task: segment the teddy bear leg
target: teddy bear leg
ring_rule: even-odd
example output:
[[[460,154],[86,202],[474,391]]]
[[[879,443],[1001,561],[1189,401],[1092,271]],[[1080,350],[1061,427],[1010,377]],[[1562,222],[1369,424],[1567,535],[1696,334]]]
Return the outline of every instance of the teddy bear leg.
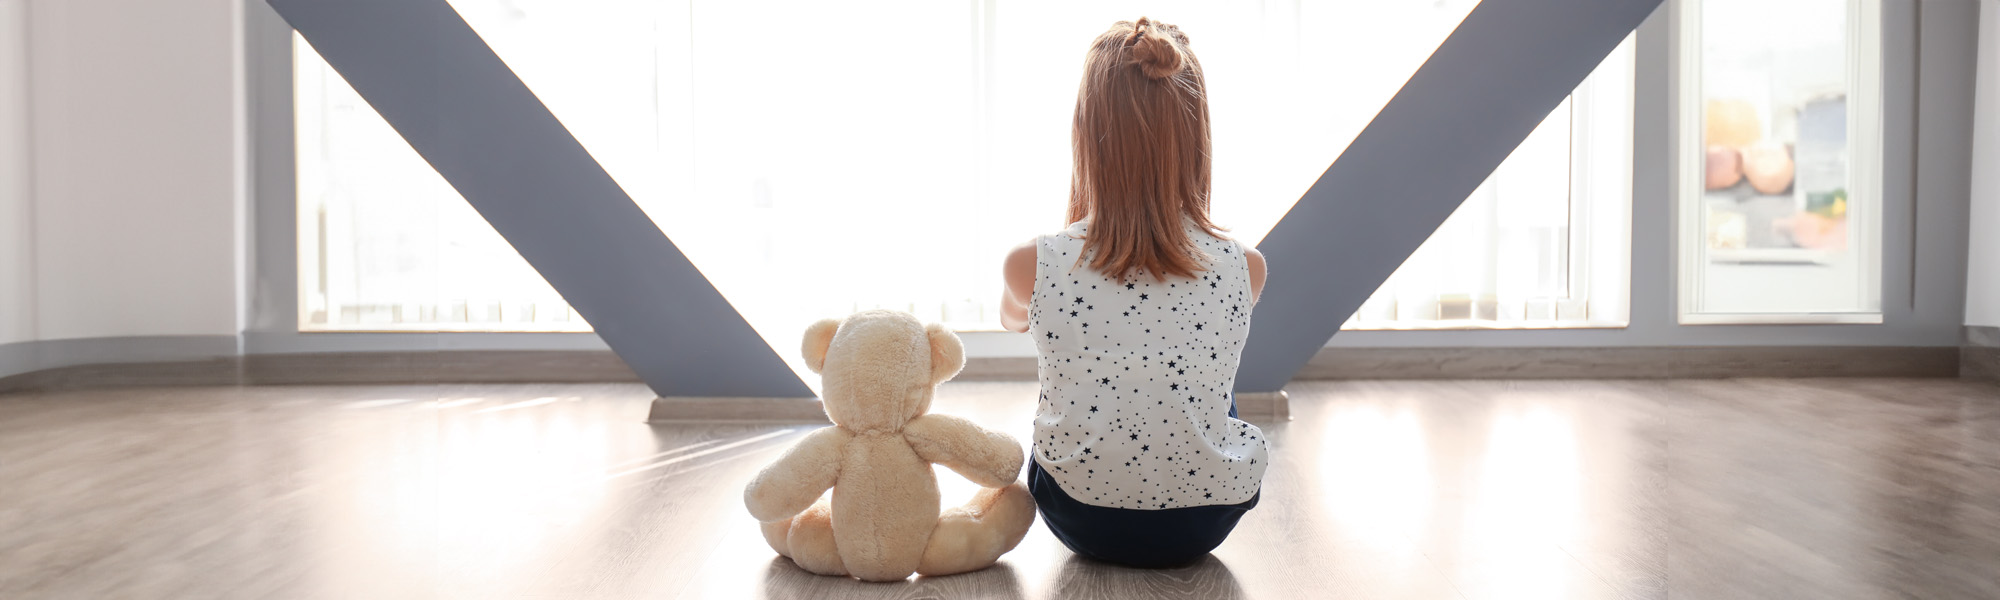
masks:
[[[927,576],[946,575],[974,571],[993,565],[1002,554],[1013,549],[1023,538],[1035,518],[1035,502],[1024,483],[1017,482],[1003,488],[981,490],[966,505],[945,510],[930,538],[918,570],[919,574]]]
[[[823,498],[810,508],[790,519],[790,526],[785,537],[787,549],[791,551],[787,556],[803,569],[821,575],[844,576],[849,575],[838,553],[831,521],[831,507],[827,499]]]
[[[789,558],[791,554],[787,540],[794,517],[789,517],[778,521],[760,523],[761,532],[770,547],[780,555]]]

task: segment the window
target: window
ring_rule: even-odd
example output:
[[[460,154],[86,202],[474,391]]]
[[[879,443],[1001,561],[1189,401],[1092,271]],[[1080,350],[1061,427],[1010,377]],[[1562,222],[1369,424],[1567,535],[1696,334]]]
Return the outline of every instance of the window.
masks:
[[[1061,227],[1069,177],[1069,125],[1084,49],[1110,22],[1147,15],[1183,26],[1209,75],[1215,142],[1215,218],[1245,242],[1256,243],[1476,4],[1469,0],[1398,3],[1281,2],[1245,5],[1198,2],[898,2],[862,10],[838,3],[593,0],[451,0],[457,10],[767,340],[785,348],[812,319],[882,306],[966,329],[998,329],[999,261],[1008,247]],[[587,326],[302,42],[297,43],[302,329],[585,331]],[[1489,209],[1453,228],[1491,239],[1432,253],[1442,255],[1503,251],[1534,257],[1533,273],[1449,290],[1520,311],[1514,323],[1536,322],[1569,301],[1568,318],[1611,313],[1580,305],[1597,278],[1574,275],[1596,238],[1580,239],[1604,214],[1578,184],[1576,144],[1597,144],[1622,156],[1630,145],[1588,136],[1599,129],[1629,136],[1629,127],[1601,126],[1600,114],[1629,114],[1629,73],[1619,100],[1576,97],[1535,136],[1534,153],[1516,153],[1514,175],[1488,183]],[[1451,282],[1460,272],[1436,268],[1432,279]]]
[[[1628,321],[1630,181],[1634,40],[1629,36],[1600,65],[1496,170],[1345,324],[1344,329],[1623,327]]]
[[[303,331],[589,331],[588,327],[559,296],[456,192],[307,45],[295,37],[294,73],[298,201],[299,327]]]
[[[1873,0],[1688,0],[1682,4],[1679,217],[1681,323],[1881,323],[1881,179],[1880,4]]]

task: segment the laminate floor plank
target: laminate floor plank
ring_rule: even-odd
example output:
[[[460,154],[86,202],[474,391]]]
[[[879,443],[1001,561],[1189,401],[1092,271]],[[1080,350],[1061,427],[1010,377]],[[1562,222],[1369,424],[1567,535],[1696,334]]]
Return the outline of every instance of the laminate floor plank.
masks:
[[[1289,387],[1294,420],[1263,424],[1274,454],[1261,501],[1222,548],[1194,566],[1164,570],[1129,569],[1074,557],[1040,525],[995,568],[971,574],[875,584],[810,575],[771,552],[742,506],[742,485],[813,426],[752,423],[646,424],[651,394],[637,384],[181,387],[0,394],[0,598],[1084,598],[2000,598],[2000,385],[1941,379],[1614,380],[1305,381]],[[935,408],[1029,439],[1035,390],[1030,382],[947,383]],[[940,468],[940,486],[947,506],[970,498],[976,487]]]

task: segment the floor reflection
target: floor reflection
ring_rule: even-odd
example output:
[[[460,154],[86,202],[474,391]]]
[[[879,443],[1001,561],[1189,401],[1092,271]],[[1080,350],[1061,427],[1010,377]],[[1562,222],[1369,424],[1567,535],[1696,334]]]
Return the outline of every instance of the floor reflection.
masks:
[[[821,576],[803,570],[786,558],[774,557],[766,567],[761,588],[761,597],[772,600],[819,600],[830,597],[861,598],[990,598],[998,600],[1018,600],[1024,598],[1020,578],[1011,565],[1005,562],[980,571],[941,577],[919,577],[897,582],[866,582],[844,577]]]
[[[1134,569],[1088,559],[1073,554],[1061,562],[1050,598],[1150,598],[1177,597],[1222,600],[1239,600],[1246,597],[1230,568],[1218,558],[1210,554],[1191,566],[1169,569]]]
[[[654,455],[658,460],[605,475],[602,479],[611,480],[638,474],[654,472],[662,468],[771,439],[790,435],[801,430],[794,428],[788,428],[776,431],[747,436],[727,441],[715,440],[678,448]],[[696,448],[718,444],[711,448],[695,451]]]
[[[1459,577],[1505,593],[1510,598],[1571,598],[1568,584],[1582,572],[1575,560],[1559,550],[1556,544],[1572,539],[1577,531],[1579,495],[1577,450],[1573,422],[1541,405],[1503,408],[1494,415],[1480,467],[1478,484],[1466,512]]]
[[[1328,408],[1319,436],[1320,450],[1314,458],[1319,466],[1318,485],[1323,507],[1339,526],[1338,536],[1383,548],[1407,546],[1425,527],[1435,493],[1425,436],[1414,410],[1408,406],[1386,407],[1375,405],[1345,404]]]
[[[1308,382],[1290,387],[1296,421],[1269,427],[1275,448],[1262,502],[1213,556],[1184,569],[1138,571],[1077,559],[1039,524],[993,570],[878,585],[806,574],[772,552],[742,505],[743,485],[811,428],[776,424],[645,424],[651,394],[641,386],[397,386],[127,389],[0,397],[0,598],[943,598],[1699,598],[2000,598],[2000,418],[1996,387],[1937,380],[1743,380],[1690,382]],[[1023,435],[1032,423],[1033,384],[945,385],[934,410]],[[937,472],[943,505],[962,503],[977,487],[945,469]]]

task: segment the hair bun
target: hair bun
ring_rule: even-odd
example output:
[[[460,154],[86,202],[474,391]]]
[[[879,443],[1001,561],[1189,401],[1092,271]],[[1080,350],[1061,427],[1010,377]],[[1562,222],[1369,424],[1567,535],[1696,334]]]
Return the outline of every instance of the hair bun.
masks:
[[[1185,62],[1183,51],[1169,35],[1179,37],[1177,28],[1152,21],[1143,16],[1134,24],[1132,33],[1128,35],[1125,44],[1130,50],[1132,59],[1150,79],[1164,79],[1181,71]]]

